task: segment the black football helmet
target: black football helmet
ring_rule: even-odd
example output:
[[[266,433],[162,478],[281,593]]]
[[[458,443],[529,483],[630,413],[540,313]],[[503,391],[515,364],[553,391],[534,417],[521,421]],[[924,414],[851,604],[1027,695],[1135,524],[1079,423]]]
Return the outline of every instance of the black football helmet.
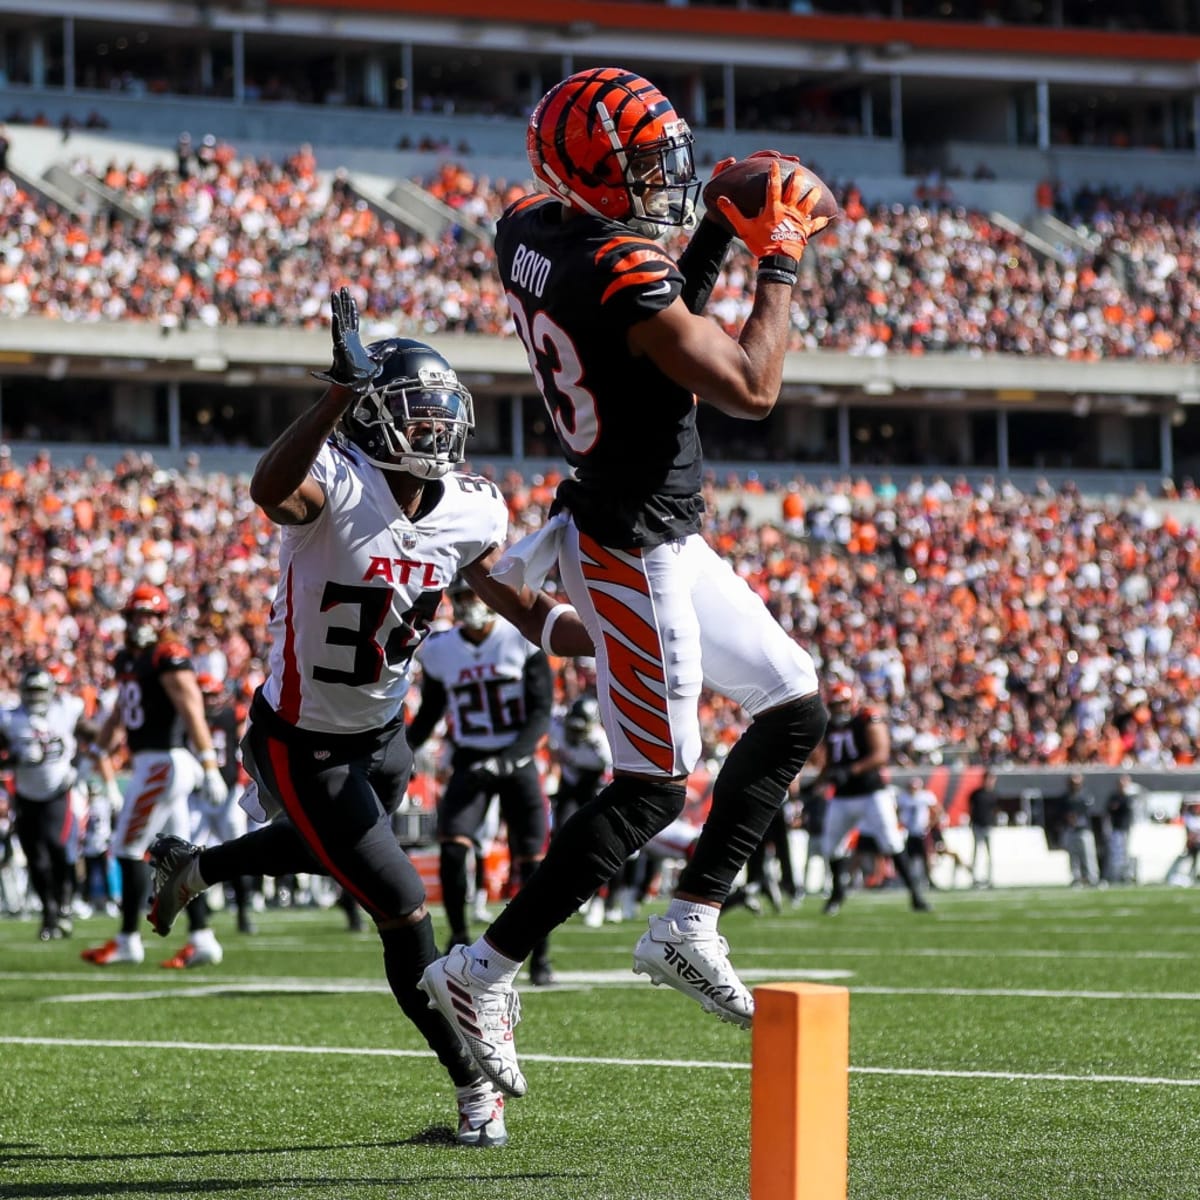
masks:
[[[600,724],[600,711],[598,702],[594,696],[584,695],[578,697],[571,705],[564,719],[564,732],[569,743],[576,744],[582,740]]]
[[[43,667],[35,666],[25,669],[19,683],[19,694],[21,703],[27,712],[34,715],[44,715],[49,709],[56,687],[54,677]]]
[[[455,623],[471,633],[478,633],[486,630],[495,622],[495,615],[474,592],[467,581],[460,575],[448,586],[447,593],[450,600]]]
[[[466,439],[474,425],[472,397],[446,359],[425,343],[408,338],[390,338],[367,345],[368,354],[382,364],[381,371],[342,417],[343,435],[363,452],[370,462],[383,469],[402,471],[423,479],[439,479],[464,460]]]

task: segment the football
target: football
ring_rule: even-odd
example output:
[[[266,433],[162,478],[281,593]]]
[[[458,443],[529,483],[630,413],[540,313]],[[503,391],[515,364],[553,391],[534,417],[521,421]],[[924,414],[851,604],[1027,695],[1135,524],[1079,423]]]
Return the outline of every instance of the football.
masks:
[[[765,200],[767,184],[771,163],[778,160],[781,166],[781,184],[786,185],[794,171],[799,171],[813,185],[821,189],[821,195],[813,214],[835,219],[841,211],[832,189],[796,158],[769,151],[761,151],[756,154],[732,164],[705,185],[702,196],[707,213],[719,224],[728,229],[728,223],[721,214],[717,202],[717,197],[723,195],[728,197],[744,215],[751,218],[760,212]]]

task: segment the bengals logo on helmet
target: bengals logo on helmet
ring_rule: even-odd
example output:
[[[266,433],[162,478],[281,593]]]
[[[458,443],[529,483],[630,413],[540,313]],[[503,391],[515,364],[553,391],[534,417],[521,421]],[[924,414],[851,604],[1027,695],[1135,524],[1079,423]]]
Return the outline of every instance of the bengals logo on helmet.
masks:
[[[692,132],[660,90],[646,79],[622,68],[604,67],[577,72],[555,86],[540,101],[530,118],[526,146],[533,173],[552,195],[578,210],[629,224],[642,235],[658,236],[672,227],[689,227],[695,223],[695,206],[700,184],[695,175]]]

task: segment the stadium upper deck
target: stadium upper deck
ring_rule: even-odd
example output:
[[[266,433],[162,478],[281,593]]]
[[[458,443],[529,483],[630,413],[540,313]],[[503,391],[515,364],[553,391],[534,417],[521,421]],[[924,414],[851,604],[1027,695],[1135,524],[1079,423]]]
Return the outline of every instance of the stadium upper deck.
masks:
[[[1135,14],[1102,4],[1007,5],[1010,22],[983,4],[886,3],[883,16],[851,3],[702,4],[517,0],[499,18],[491,0],[233,0],[189,6],[152,0],[63,0],[48,19],[43,0],[0,0],[4,87],[0,117],[82,125],[90,114],[162,160],[184,128],[282,154],[309,139],[323,174],[342,164],[376,212],[377,185],[468,148],[475,169],[520,171],[525,112],[544,87],[575,66],[616,59],[644,72],[674,95],[696,128],[703,159],[773,144],[815,160],[827,177],[861,182],[871,198],[896,200],[951,191],[954,201],[1011,223],[1027,257],[1052,265],[1088,250],[1040,204],[1037,181],[1172,190],[1200,182],[1194,78],[1200,50],[1191,4],[1139,5]],[[1093,447],[1086,465],[1171,474],[1195,470],[1200,444],[1192,415],[1200,390],[1192,364],[1050,362],[1027,354],[967,362],[833,351],[796,357],[789,367],[788,420],[826,458],[873,460],[881,437],[931,447],[947,427],[974,426],[970,438],[951,437],[952,460],[1007,467],[1028,447]],[[235,426],[253,428],[240,412],[283,403],[323,345],[319,335],[264,329],[242,339],[232,329],[79,329],[71,336],[21,320],[3,329],[8,421],[24,406],[83,395],[122,413],[121,428],[176,444],[196,427],[191,415],[232,413]],[[502,341],[486,339],[453,348],[477,387],[496,393],[495,447],[525,452],[538,433],[519,353]],[[36,161],[30,184],[79,155],[77,134]],[[19,168],[31,139],[15,133],[9,167]]]

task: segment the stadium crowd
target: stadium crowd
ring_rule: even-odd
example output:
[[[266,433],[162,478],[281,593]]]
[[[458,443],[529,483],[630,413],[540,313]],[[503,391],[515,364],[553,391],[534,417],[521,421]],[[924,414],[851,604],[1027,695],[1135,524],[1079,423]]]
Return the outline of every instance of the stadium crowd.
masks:
[[[492,249],[452,228],[440,240],[419,237],[376,214],[354,191],[345,172],[321,173],[308,146],[281,162],[239,157],[233,146],[213,140],[213,149],[188,171],[110,163],[93,174],[145,215],[138,221],[108,209],[82,220],[22,190],[10,176],[0,176],[0,316],[39,314],[67,320],[154,320],[167,330],[191,322],[315,326],[326,319],[330,288],[351,285],[373,334],[510,333],[512,325],[494,273]],[[1094,246],[1066,265],[1038,257],[1021,239],[980,214],[930,199],[907,204],[873,205],[850,183],[840,190],[845,217],[822,237],[819,253],[807,257],[794,298],[792,348],[827,349],[865,355],[994,352],[1035,354],[1075,360],[1133,358],[1190,361],[1200,349],[1200,292],[1193,269],[1200,236],[1195,195],[1114,197],[1089,190],[1063,201],[1065,210]],[[489,229],[506,205],[530,185],[475,174],[463,162],[448,162],[419,181],[472,225]],[[740,249],[732,253],[710,301],[709,313],[730,331],[740,328],[752,301],[753,261]]]
[[[1111,503],[1083,496],[1072,488],[1021,493],[1007,484],[915,477],[905,486],[848,479],[797,480],[764,497],[779,515],[757,520],[710,474],[706,535],[764,597],[788,630],[813,652],[824,679],[857,679],[866,699],[887,711],[898,763],[929,764],[964,756],[996,764],[1013,763],[1167,766],[1194,762],[1200,722],[1200,532],[1142,496]],[[121,641],[121,604],[136,581],[161,583],[173,601],[173,622],[195,647],[198,669],[246,690],[261,678],[276,532],[249,499],[246,480],[198,470],[168,471],[131,451],[114,470],[86,460],[79,466],[59,466],[45,451],[23,464],[0,446],[0,699],[10,698],[30,654],[61,671],[63,681],[94,705],[108,682],[108,658]],[[497,480],[509,504],[514,538],[545,520],[557,480],[510,473]],[[708,697],[703,708],[708,753],[718,755],[740,728],[740,715],[730,704]],[[563,664],[559,674],[560,699],[572,699],[583,681],[577,664]]]

